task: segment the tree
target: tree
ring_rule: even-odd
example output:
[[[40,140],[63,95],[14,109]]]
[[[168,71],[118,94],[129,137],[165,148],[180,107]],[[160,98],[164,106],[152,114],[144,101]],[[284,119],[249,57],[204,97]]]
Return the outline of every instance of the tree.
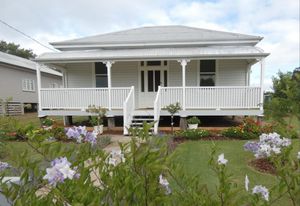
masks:
[[[279,72],[277,77],[273,77],[273,86],[274,92],[271,96],[271,100],[265,104],[265,113],[267,118],[274,120],[281,125],[281,128],[285,128],[287,130],[286,132],[292,131],[292,127],[291,124],[294,119],[300,121],[300,72],[293,72],[295,73],[289,72],[285,73]],[[292,135],[289,132],[288,135]]]
[[[1,42],[0,40],[0,51],[4,52],[5,53],[17,56],[28,59],[36,57],[36,56],[31,49],[28,49],[20,48],[20,45],[13,43],[7,43],[7,42],[2,40]]]
[[[174,115],[180,111],[182,109],[179,102],[174,103],[176,104],[171,104],[165,107],[167,111],[171,114],[171,131],[173,135],[174,120],[173,122],[174,116]]]

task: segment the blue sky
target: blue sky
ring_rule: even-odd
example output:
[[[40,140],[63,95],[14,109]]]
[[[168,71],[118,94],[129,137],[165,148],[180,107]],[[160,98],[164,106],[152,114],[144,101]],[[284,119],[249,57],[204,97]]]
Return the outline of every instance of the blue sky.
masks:
[[[157,0],[112,0],[108,1],[96,0],[55,0],[47,1],[25,0],[1,0],[0,18],[10,24],[11,24],[44,43],[63,40],[102,33],[142,26],[165,25],[184,25],[210,29],[258,35],[265,37],[258,46],[271,54],[266,60],[266,77],[265,84],[268,89],[271,84],[271,77],[277,73],[279,69],[282,71],[292,71],[295,67],[299,67],[300,63],[299,33],[300,29],[299,20],[299,0],[223,0],[205,1]],[[31,48],[38,54],[49,51],[15,32],[0,24],[0,39],[16,42],[27,48]],[[252,84],[258,84],[259,80],[259,68],[255,65],[252,70],[251,79]]]

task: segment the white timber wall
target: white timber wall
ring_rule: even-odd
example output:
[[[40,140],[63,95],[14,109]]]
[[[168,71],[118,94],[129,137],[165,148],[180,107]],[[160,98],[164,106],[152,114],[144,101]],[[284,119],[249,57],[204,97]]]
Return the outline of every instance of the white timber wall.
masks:
[[[67,65],[67,84],[69,88],[90,88],[95,87],[95,78],[94,67],[94,63],[73,63]]]
[[[134,61],[130,62],[115,62],[112,66],[111,70],[112,82],[112,87],[129,87],[134,86],[135,90],[134,92],[135,96],[135,104],[138,105],[138,62]]]
[[[247,76],[247,68],[248,64],[246,60],[218,60],[217,67],[218,65],[217,72],[217,86],[246,86]]]

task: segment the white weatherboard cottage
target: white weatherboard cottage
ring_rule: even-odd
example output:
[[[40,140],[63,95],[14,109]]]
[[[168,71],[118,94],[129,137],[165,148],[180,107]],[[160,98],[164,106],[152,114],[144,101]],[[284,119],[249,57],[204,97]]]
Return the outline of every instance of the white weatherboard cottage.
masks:
[[[123,116],[124,124],[124,134],[128,133],[127,129],[138,116],[147,116],[157,122],[154,127],[154,132],[158,132],[158,123],[160,117],[169,115],[163,108],[171,103],[180,102],[183,110],[178,114],[183,118],[191,116],[259,115],[263,114],[263,92],[264,58],[269,55],[255,45],[262,40],[263,37],[180,26],[156,26],[152,27],[145,27],[81,38],[67,41],[50,43],[61,52],[43,54],[36,58],[36,62],[41,62],[62,71],[63,75],[64,88],[41,88],[40,77],[38,82],[40,108],[39,115],[60,115],[64,116],[89,115],[84,111],[90,105],[98,105],[109,109],[108,115],[111,122],[114,116]],[[260,87],[249,86],[249,81],[251,66],[260,61],[261,74]],[[38,78],[41,70],[37,69]]]

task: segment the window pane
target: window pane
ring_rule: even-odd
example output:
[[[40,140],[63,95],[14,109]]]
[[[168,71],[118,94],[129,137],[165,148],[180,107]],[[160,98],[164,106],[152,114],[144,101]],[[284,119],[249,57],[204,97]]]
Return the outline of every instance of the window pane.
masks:
[[[164,66],[167,66],[167,61],[164,61]]]
[[[107,74],[107,69],[106,65],[101,62],[96,62],[95,65],[95,73],[98,74]]]
[[[144,86],[145,88],[144,81],[144,71],[141,71],[141,92],[144,92]]]
[[[215,72],[215,60],[201,60],[200,63],[200,72]]]
[[[107,76],[96,76],[96,87],[108,87],[108,83]]]
[[[161,71],[157,70],[155,72],[155,91],[159,90],[158,89],[159,84],[160,86],[160,72]]]
[[[168,85],[167,78],[168,80],[167,75],[167,70],[165,70],[164,73],[164,86],[167,87]]]
[[[153,85],[153,71],[148,71],[148,92],[153,92],[153,88],[154,90]]]
[[[213,73],[212,75],[208,74],[201,74],[200,79],[200,86],[215,86],[215,76]]]
[[[140,64],[142,66],[144,66],[144,61],[141,61]]]
[[[147,66],[160,66],[161,65],[161,61],[147,61]]]

